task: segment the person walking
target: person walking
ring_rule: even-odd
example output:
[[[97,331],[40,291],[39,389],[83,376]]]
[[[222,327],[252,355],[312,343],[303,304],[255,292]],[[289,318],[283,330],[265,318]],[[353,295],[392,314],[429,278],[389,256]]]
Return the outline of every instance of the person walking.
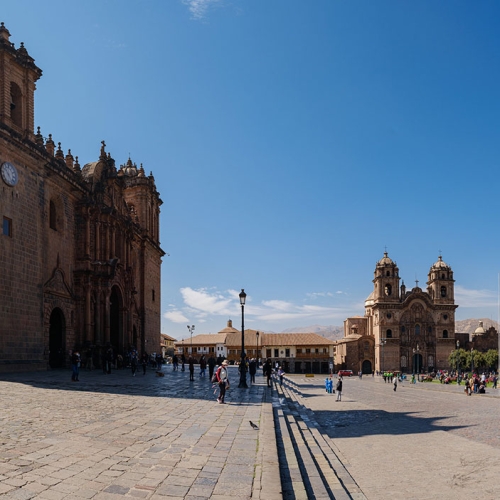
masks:
[[[255,358],[252,358],[249,363],[249,370],[250,378],[250,382],[254,384],[255,382],[255,377],[257,368],[257,364]]]
[[[224,360],[217,370],[216,373],[217,380],[219,387],[219,395],[217,399],[219,404],[225,404],[225,397],[226,389],[228,389],[230,384],[229,383],[227,368],[228,364],[228,360]]]
[[[194,358],[190,355],[188,359],[189,370],[190,374],[190,381],[194,381]]]
[[[186,360],[185,355],[186,354],[182,353],[181,358],[181,371],[184,372],[185,370],[185,364]]]
[[[339,375],[338,380],[336,385],[336,389],[337,395],[336,401],[341,401],[342,387],[343,386],[342,377],[340,376]]]
[[[396,374],[394,374],[393,379],[393,389],[395,393],[397,389],[398,379],[398,378]]]
[[[149,356],[146,354],[148,353],[143,353],[142,357],[141,358],[141,362],[143,370],[143,375],[145,375],[149,359]]]
[[[176,354],[174,354],[172,360],[173,367],[173,371],[178,371],[178,358]]]
[[[285,372],[282,367],[283,366],[279,366],[278,370],[278,374],[280,386],[282,386],[283,380],[283,379]]]
[[[80,354],[78,350],[74,350],[71,356],[72,376],[72,381],[79,381],[80,362],[81,362]]]
[[[138,356],[137,351],[133,350],[130,355],[130,359],[132,376],[134,376],[135,377],[138,365],[139,359],[138,361]]]
[[[263,368],[263,372],[267,379],[267,386],[270,387],[271,387],[271,376],[273,371],[272,366],[271,360],[268,358],[265,363]]]
[[[205,377],[205,374],[207,363],[206,359],[204,355],[202,355],[200,361],[200,378]]]
[[[209,376],[209,380],[212,380],[215,366],[216,366],[216,361],[213,354],[209,357],[208,362]]]

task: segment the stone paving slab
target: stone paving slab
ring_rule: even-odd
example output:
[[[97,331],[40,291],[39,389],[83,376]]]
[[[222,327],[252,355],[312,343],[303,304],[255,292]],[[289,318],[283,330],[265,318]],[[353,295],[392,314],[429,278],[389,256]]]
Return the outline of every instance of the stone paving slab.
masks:
[[[170,499],[174,498],[193,499],[211,498],[274,499],[281,498],[281,493],[270,392],[261,376],[257,377],[257,383],[248,389],[238,389],[238,374],[236,368],[230,367],[231,388],[226,395],[226,405],[217,404],[215,390],[207,377],[190,382],[188,372],[174,371],[166,365],[163,377],[157,377],[154,371],[133,375],[127,370],[117,370],[108,375],[98,371],[81,371],[80,382],[71,382],[71,374],[68,370],[0,375],[0,496],[15,499],[73,499],[115,500],[121,498]],[[252,428],[249,421],[254,422],[259,429]]]
[[[287,378],[297,390],[297,399],[303,406],[297,411],[310,418],[310,425],[318,425],[317,429],[329,442],[345,468],[355,480],[365,498],[372,500],[403,499],[422,499],[457,500],[475,498],[491,500],[500,498],[500,390],[488,389],[488,394],[467,396],[463,392],[463,386],[423,383],[414,384],[402,383],[394,393],[392,384],[385,384],[379,377],[344,378],[342,401],[336,403],[334,394],[327,394],[324,387],[325,377],[306,378],[292,375]]]

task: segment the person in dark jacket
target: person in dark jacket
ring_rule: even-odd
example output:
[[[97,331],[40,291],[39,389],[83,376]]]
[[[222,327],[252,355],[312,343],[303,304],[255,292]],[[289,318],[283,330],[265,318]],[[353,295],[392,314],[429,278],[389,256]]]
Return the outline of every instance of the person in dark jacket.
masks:
[[[194,381],[194,358],[191,356],[190,355],[188,361],[190,376],[190,381]]]
[[[263,372],[267,379],[267,386],[271,388],[271,377],[273,370],[271,360],[268,358],[265,363],[263,367]]]
[[[340,377],[339,375],[338,380],[336,385],[336,389],[337,395],[336,401],[341,401],[342,387],[343,384],[341,375]]]

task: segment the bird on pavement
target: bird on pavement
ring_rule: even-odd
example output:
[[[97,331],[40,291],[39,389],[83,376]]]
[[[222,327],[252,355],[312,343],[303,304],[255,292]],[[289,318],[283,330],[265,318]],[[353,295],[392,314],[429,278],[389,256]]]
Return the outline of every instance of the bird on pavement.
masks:
[[[259,427],[251,421],[249,421],[249,422],[252,427],[253,428],[257,430],[258,428],[259,430]]]

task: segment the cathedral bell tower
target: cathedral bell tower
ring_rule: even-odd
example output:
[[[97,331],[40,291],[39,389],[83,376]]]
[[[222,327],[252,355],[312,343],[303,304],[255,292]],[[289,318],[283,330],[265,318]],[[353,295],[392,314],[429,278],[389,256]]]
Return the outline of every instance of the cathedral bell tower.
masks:
[[[34,92],[36,88],[35,82],[41,77],[42,72],[34,63],[34,59],[30,57],[22,42],[17,50],[13,43],[9,41],[10,33],[2,21],[0,25],[0,122],[34,141]]]
[[[396,303],[400,301],[399,290],[399,270],[396,263],[389,258],[386,251],[383,258],[377,263],[374,275],[374,292],[373,294],[375,302]]]
[[[454,304],[454,285],[453,272],[450,266],[445,263],[440,255],[437,262],[431,266],[428,276],[427,289],[431,298],[435,304]]]

